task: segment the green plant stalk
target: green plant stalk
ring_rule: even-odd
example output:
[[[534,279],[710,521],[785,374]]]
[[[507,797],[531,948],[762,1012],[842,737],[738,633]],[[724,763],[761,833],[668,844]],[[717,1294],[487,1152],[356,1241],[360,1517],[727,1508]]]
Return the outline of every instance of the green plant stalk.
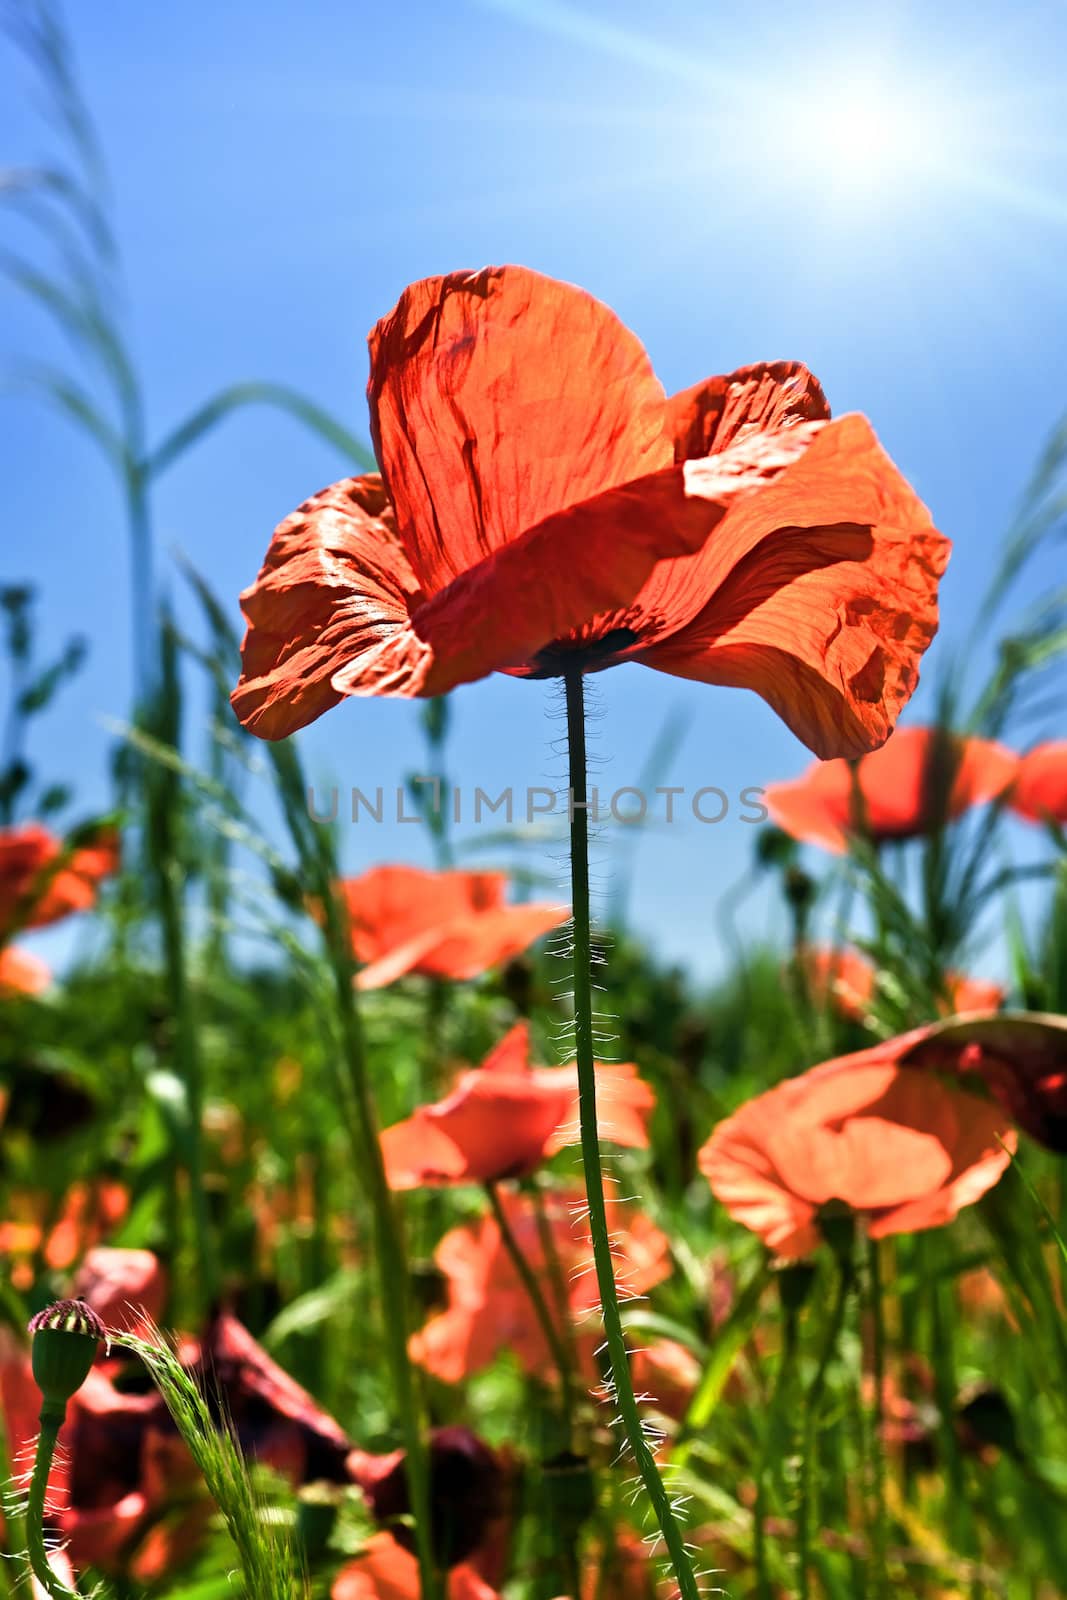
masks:
[[[404,1232],[385,1173],[375,1107],[370,1087],[361,1021],[356,1003],[350,942],[326,863],[320,855],[320,874],[325,922],[325,940],[335,985],[343,1058],[356,1116],[346,1120],[358,1169],[362,1171],[372,1213],[374,1250],[385,1323],[385,1347],[405,1448],[405,1466],[415,1529],[421,1600],[438,1600],[440,1585],[431,1543],[429,1465],[424,1435],[421,1397],[415,1383],[408,1350],[410,1327],[407,1256]]]
[[[573,1424],[576,1410],[573,1373],[564,1337],[554,1321],[536,1276],[525,1256],[508,1221],[496,1183],[488,1182],[485,1187],[493,1217],[497,1224],[505,1250],[522,1284],[558,1370],[561,1386],[561,1408],[567,1449],[571,1449]]]
[[[803,1431],[796,1524],[797,1528],[798,1600],[810,1600],[811,1590],[813,1487],[816,1463],[818,1423],[829,1367],[835,1354],[842,1329],[851,1281],[851,1273],[841,1263],[838,1267],[836,1293],[824,1330],[815,1373],[805,1398],[802,1427]]]
[[[753,1525],[754,1556],[756,1571],[758,1600],[772,1600],[773,1590],[767,1564],[766,1527],[768,1484],[772,1462],[772,1451],[779,1442],[783,1403],[791,1389],[795,1364],[799,1318],[798,1310],[790,1307],[785,1310],[782,1351],[765,1418],[765,1428],[757,1469],[757,1487]]]
[[[579,1087],[581,1142],[592,1244],[609,1360],[617,1407],[641,1480],[661,1531],[682,1600],[700,1600],[697,1582],[684,1538],[645,1435],[633,1388],[614,1275],[598,1136],[593,1032],[586,750],[583,677],[580,669],[570,668],[564,675],[569,758],[571,875],[574,942],[574,985],[575,1049]]]
[[[872,1329],[872,1375],[874,1391],[871,1421],[872,1488],[874,1497],[872,1594],[875,1600],[882,1600],[888,1593],[886,1572],[888,1541],[885,1450],[883,1442],[885,1366],[885,1323],[883,1287],[879,1240],[867,1236],[867,1287]]]
[[[55,1573],[47,1559],[43,1525],[47,1487],[58,1435],[63,1419],[50,1411],[42,1411],[33,1472],[30,1484],[25,1523],[26,1552],[33,1575],[47,1594],[55,1600],[82,1600],[77,1591],[70,1589]]]

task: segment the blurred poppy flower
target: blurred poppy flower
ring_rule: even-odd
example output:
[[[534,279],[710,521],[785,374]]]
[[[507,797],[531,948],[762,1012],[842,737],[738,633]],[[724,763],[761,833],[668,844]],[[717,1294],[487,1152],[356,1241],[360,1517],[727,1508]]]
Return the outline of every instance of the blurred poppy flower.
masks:
[[[984,1083],[1007,1114],[1034,1140],[1058,1154],[1067,1154],[1067,1017],[1035,1013],[968,1015],[913,1033],[904,1059],[910,1066],[974,1076]]]
[[[810,947],[805,951],[804,966],[813,997],[817,1003],[828,1007],[844,1020],[864,1023],[876,995],[876,969],[858,952],[846,947]],[[947,1014],[994,1010],[1002,1004],[1005,994],[1001,986],[991,980],[974,979],[955,973],[947,973],[944,979],[949,998],[940,1007]]]
[[[568,920],[568,909],[544,903],[506,904],[507,874],[496,872],[435,871],[386,864],[339,885],[347,912],[354,953],[364,965],[356,980],[360,989],[376,989],[409,974],[466,981],[525,950],[532,942]]]
[[[543,1068],[529,1064],[529,1025],[520,1022],[504,1037],[479,1069],[462,1073],[452,1093],[443,1101],[419,1108],[412,1117],[383,1131],[381,1140],[387,1178],[394,1190],[454,1183],[480,1183],[529,1175],[542,1161],[580,1137],[577,1067]],[[655,1103],[654,1093],[633,1064],[597,1064],[597,1126],[601,1139],[625,1146],[647,1148],[647,1124]]]
[[[166,1298],[166,1275],[158,1258],[150,1250],[97,1246],[87,1252],[75,1277],[72,1293],[93,1309],[109,1330],[144,1333],[162,1316]]]
[[[1002,1109],[929,1073],[898,1062],[915,1033],[823,1064],[755,1098],[718,1126],[700,1153],[699,1164],[716,1196],[734,1218],[757,1233],[776,1254],[793,1257],[805,1254],[819,1244],[821,1209],[837,1201],[865,1217],[871,1238],[943,1226],[995,1184],[1008,1164],[1015,1139]]]
[[[431,1539],[436,1560],[444,1568],[466,1561],[478,1550],[503,1511],[504,1472],[496,1454],[467,1427],[455,1426],[434,1429],[429,1440],[429,1484]],[[406,1468],[406,1451],[399,1450],[380,1456],[354,1449],[348,1458],[348,1473],[361,1490],[371,1512],[378,1524],[392,1525],[411,1514]],[[391,1535],[408,1551],[414,1548],[414,1536],[406,1527],[390,1526]]]
[[[337,1422],[316,1404],[311,1395],[275,1363],[238,1319],[226,1311],[213,1318],[202,1341],[189,1343],[182,1352],[183,1365],[204,1389],[209,1401],[231,1420],[244,1454],[266,1463],[296,1482],[319,1479],[336,1482],[347,1482],[346,1462],[352,1444]]]
[[[264,738],[282,738],[350,695],[438,695],[497,670],[535,677],[556,675],[574,663],[591,672],[630,659],[689,679],[754,689],[818,755],[857,755],[883,742],[915,685],[919,658],[936,630],[936,588],[949,548],[861,416],[831,420],[822,388],[798,362],[749,366],[667,398],[640,343],[605,306],[575,287],[511,266],[424,280],[409,287],[371,334],[369,397],[373,441],[382,473],[343,481],[317,494],[277,528],[256,583],[241,596],[248,627],[233,705],[241,723]]]
[[[551,1381],[556,1375],[552,1354],[493,1218],[486,1216],[448,1231],[434,1255],[447,1284],[447,1307],[412,1337],[412,1358],[441,1381],[458,1382],[489,1364],[502,1349],[511,1350],[527,1372]],[[531,1270],[543,1280],[545,1300],[561,1328],[573,1327],[579,1335],[583,1369],[595,1381],[594,1348],[600,1343],[599,1300],[583,1197],[578,1191],[548,1194],[544,1200],[558,1273],[546,1256],[536,1209],[529,1196],[505,1190],[500,1196],[511,1231]],[[646,1215],[616,1201],[608,1201],[609,1228],[615,1244],[616,1278],[622,1298],[645,1292],[671,1272],[668,1240]],[[587,1335],[582,1326],[588,1318],[594,1323]]]
[[[93,906],[101,880],[115,872],[118,865],[118,838],[114,830],[102,830],[96,842],[73,849],[65,860],[63,843],[38,823],[0,830],[0,938],[20,926],[40,927]]]
[[[347,1564],[336,1577],[331,1588],[331,1600],[419,1600],[421,1589],[416,1558],[388,1533],[373,1536],[363,1552]],[[447,1600],[500,1600],[499,1594],[468,1563],[451,1568],[447,1580]]]
[[[37,956],[15,947],[0,948],[0,998],[15,995],[37,995],[46,990],[51,981],[51,972],[47,965]]]
[[[762,796],[773,821],[791,837],[840,854],[846,851],[850,832],[879,841],[923,836],[944,822],[1005,792],[1016,774],[1018,757],[997,743],[975,738],[955,738],[934,727],[912,727],[899,730],[881,749],[863,757],[855,770],[848,760],[832,760],[814,764],[796,781],[769,785]]]
[[[1016,778],[1008,799],[1009,808],[1032,822],[1046,822],[1067,823],[1067,739],[1041,744],[1021,757]]]

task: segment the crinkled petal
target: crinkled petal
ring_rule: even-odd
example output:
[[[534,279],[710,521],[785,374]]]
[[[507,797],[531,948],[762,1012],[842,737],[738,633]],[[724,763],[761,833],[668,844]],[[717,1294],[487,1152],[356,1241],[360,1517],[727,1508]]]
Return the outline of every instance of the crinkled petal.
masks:
[[[393,311],[370,334],[371,377],[367,388],[374,442],[411,566],[430,595],[536,524],[606,490],[668,465],[674,453],[665,425],[665,397],[642,345],[607,307],[578,288],[520,267],[508,266],[421,280],[405,290]]]
[[[678,461],[710,456],[757,432],[768,434],[801,422],[830,420],[830,409],[820,384],[806,366],[798,362],[781,361],[748,365],[726,375],[711,377],[670,397],[667,402],[668,427],[674,441],[675,457]]]
[[[424,653],[408,633],[409,607],[420,591],[396,534],[390,507],[377,474],[337,482],[311,498],[276,528],[257,582],[240,596],[248,627],[242,647],[242,673],[231,699],[238,720],[261,738],[280,739],[311,722],[343,697],[331,682],[340,669],[357,664],[367,692],[401,693],[394,685],[418,678]]]
[[[851,415],[836,422],[802,424],[818,432],[803,456],[760,493],[735,505],[693,563],[710,597],[701,611],[677,634],[636,657],[657,669],[701,681],[755,689],[819,757],[859,756],[884,742],[917,682],[919,659],[937,630],[936,585],[948,559],[949,544],[932,526],[927,511],[881,449],[866,419]]]

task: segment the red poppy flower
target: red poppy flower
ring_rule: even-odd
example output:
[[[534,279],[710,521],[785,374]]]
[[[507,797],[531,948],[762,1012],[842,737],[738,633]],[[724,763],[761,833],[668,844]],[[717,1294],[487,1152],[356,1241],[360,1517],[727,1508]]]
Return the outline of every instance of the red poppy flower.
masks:
[[[0,948],[0,997],[16,995],[37,995],[46,990],[51,981],[51,972],[47,965],[36,956],[16,947]]]
[[[364,1551],[345,1566],[335,1579],[331,1589],[331,1600],[419,1600],[421,1589],[417,1559],[388,1533],[373,1536]],[[500,1600],[499,1594],[468,1564],[452,1567],[447,1580],[447,1600]]]
[[[847,948],[811,947],[805,953],[805,969],[813,996],[818,1003],[827,1006],[844,1020],[864,1023],[876,993],[876,972],[872,964],[856,951]],[[974,979],[955,973],[947,973],[945,979],[949,999],[941,1007],[947,1013],[996,1010],[1003,1002],[1005,993],[1001,986],[991,980]]]
[[[840,854],[847,849],[849,832],[863,833],[876,841],[913,838],[928,833],[942,820],[950,819],[1005,792],[1015,776],[1018,758],[997,743],[973,738],[955,739],[932,727],[911,727],[899,730],[884,747],[858,762],[858,798],[853,768],[846,759],[814,763],[800,779],[766,787],[763,798],[773,820],[790,836]]]
[[[87,1251],[75,1278],[73,1293],[91,1307],[109,1329],[145,1333],[162,1316],[166,1298],[166,1274],[158,1258],[149,1250],[99,1246]]]
[[[814,1249],[820,1240],[820,1209],[836,1200],[865,1217],[872,1238],[944,1225],[993,1186],[1007,1166],[1014,1137],[1002,1109],[943,1081],[932,1073],[898,1063],[923,1030],[914,1033],[826,1063],[755,1098],[718,1126],[700,1153],[699,1163],[717,1198],[736,1220],[755,1231],[777,1254],[796,1257]]]
[[[42,825],[33,823],[0,831],[0,938],[18,926],[42,926],[56,921],[72,913],[87,910],[95,903],[99,883],[116,870],[118,863],[118,840],[113,830],[104,830],[96,843],[75,849],[61,866],[54,866],[63,853],[63,844]]]
[[[447,1282],[447,1307],[411,1339],[412,1359],[444,1382],[458,1382],[489,1364],[502,1349],[512,1350],[526,1371],[551,1381],[556,1376],[553,1358],[526,1291],[505,1250],[497,1223],[490,1215],[448,1231],[440,1243],[434,1257]],[[559,1277],[546,1259],[536,1212],[528,1196],[506,1191],[501,1196],[511,1230],[530,1268],[542,1279],[547,1306],[554,1309],[561,1325],[568,1324],[579,1330],[584,1367],[595,1380],[594,1349],[603,1337],[599,1321],[599,1300],[583,1197],[576,1191],[545,1196],[552,1241],[559,1264]],[[643,1293],[670,1273],[669,1245],[665,1236],[643,1213],[609,1200],[609,1228],[616,1245],[617,1281],[621,1296]],[[593,1318],[596,1328],[585,1337],[582,1324]]]
[[[1012,810],[1031,821],[1040,823],[1050,820],[1061,824],[1067,822],[1067,740],[1047,742],[1034,748],[1021,758],[1016,778],[1008,802]]]
[[[936,630],[936,587],[949,547],[859,415],[832,421],[820,386],[798,362],[766,363],[709,380],[667,399],[642,346],[608,309],[583,291],[516,266],[428,279],[410,286],[370,335],[370,426],[382,474],[349,479],[320,492],[278,526],[256,583],[241,598],[248,625],[234,707],[243,724],[264,738],[283,738],[349,695],[437,695],[498,670],[533,677],[559,674],[569,662],[591,672],[628,659],[699,681],[753,688],[820,756],[861,754],[883,742],[915,685],[919,658]]]
[[[213,1319],[202,1342],[189,1344],[182,1353],[183,1365],[203,1386],[211,1404],[220,1403],[246,1454],[266,1463],[297,1482],[324,1479],[337,1482],[347,1481],[345,1463],[352,1445],[338,1423],[316,1404],[312,1396],[276,1364],[235,1316],[223,1312]]]
[[[527,1175],[555,1152],[579,1140],[578,1072],[574,1065],[554,1069],[530,1066],[528,1023],[518,1023],[478,1069],[462,1073],[452,1093],[443,1101],[418,1108],[412,1117],[384,1131],[381,1140],[387,1178],[394,1190],[454,1183],[480,1183]],[[597,1064],[597,1115],[600,1138],[620,1145],[639,1148],[648,1147],[647,1123],[655,1104],[654,1094],[633,1064]]]
[[[379,866],[356,878],[343,881],[339,886],[345,902],[355,955],[364,965],[356,980],[362,990],[380,988],[408,974],[465,981],[522,952],[534,941],[568,920],[567,909],[543,903],[506,905],[507,874],[496,872],[432,871],[406,866]]]
[[[981,1079],[1010,1117],[1033,1139],[1056,1153],[1067,1154],[1067,1020],[1063,1016],[1037,1014],[978,1014],[952,1019],[907,1036],[910,1042],[905,1058],[909,1066],[952,1072]]]
[[[438,1427],[430,1435],[429,1458],[429,1489],[431,1538],[436,1561],[448,1569],[469,1559],[481,1547],[493,1524],[503,1515],[504,1474],[499,1458],[486,1444],[465,1426]],[[390,1525],[410,1516],[411,1510],[406,1468],[406,1452],[400,1449],[381,1456],[357,1450],[350,1454],[347,1465],[351,1478],[358,1484],[376,1522]],[[414,1549],[414,1534],[405,1526],[391,1526],[393,1537],[408,1550]]]

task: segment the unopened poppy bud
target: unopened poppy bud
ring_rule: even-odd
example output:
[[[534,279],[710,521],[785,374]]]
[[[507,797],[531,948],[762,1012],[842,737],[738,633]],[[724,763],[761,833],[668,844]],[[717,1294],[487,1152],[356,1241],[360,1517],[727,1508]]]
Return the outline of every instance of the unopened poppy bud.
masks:
[[[816,894],[816,885],[811,876],[798,867],[790,866],[785,872],[783,880],[785,897],[789,904],[798,911],[806,911],[810,906]]]
[[[96,1357],[100,1343],[108,1338],[106,1329],[95,1311],[82,1300],[69,1299],[56,1302],[36,1315],[27,1326],[32,1336],[31,1358],[33,1375],[43,1397],[41,1421],[63,1421],[67,1403],[85,1381]]]

